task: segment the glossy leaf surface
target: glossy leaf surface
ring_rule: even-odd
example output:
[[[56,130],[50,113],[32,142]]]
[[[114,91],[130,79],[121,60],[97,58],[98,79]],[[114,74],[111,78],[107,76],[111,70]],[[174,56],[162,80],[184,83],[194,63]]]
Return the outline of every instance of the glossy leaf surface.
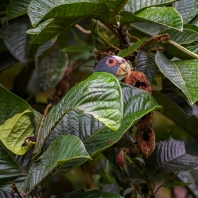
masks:
[[[2,37],[6,46],[12,55],[18,60],[24,64],[26,63],[27,49],[27,45],[28,41],[26,33],[27,28],[28,30],[29,23],[27,19],[25,18],[21,18],[23,19],[15,19],[11,21],[6,25],[3,26],[2,31]]]
[[[43,128],[39,136],[35,149],[36,152],[38,152],[46,139],[50,134],[58,125],[62,118],[72,110],[78,109],[82,111],[86,114],[90,114],[103,123],[107,126],[116,131],[120,127],[123,113],[123,107],[122,94],[119,82],[113,75],[108,73],[102,72],[97,72],[84,81],[81,82],[72,88],[54,108],[47,115],[43,125]]]
[[[124,8],[125,11],[128,11],[134,13],[144,8],[154,6],[160,6],[168,4],[171,4],[169,3],[176,1],[174,0],[143,0],[139,1],[135,0],[128,0],[128,1],[125,7]]]
[[[75,136],[66,135],[64,136],[60,136],[53,141],[50,145],[50,146],[39,159],[35,162],[33,164],[24,183],[23,189],[24,188],[26,192],[31,192],[34,188],[37,185],[44,180],[45,180],[48,175],[59,168],[66,163],[71,165],[70,169],[66,170],[68,171],[83,163],[88,159],[90,158],[83,144],[79,138]],[[80,164],[78,159],[80,159],[81,163]]]
[[[32,0],[12,0],[9,5],[6,12],[7,18],[7,20],[11,20],[9,19],[15,18],[24,14],[27,12],[27,8],[29,4],[29,2]]]
[[[102,19],[106,21],[107,20],[106,16],[108,16],[108,11],[107,6],[103,3],[98,3],[98,1],[94,0],[86,0],[82,1],[72,0],[55,1],[51,0],[32,0],[28,8],[28,14],[30,18],[31,22],[33,26],[37,25],[41,20],[52,18],[64,18],[85,17],[92,17]]]
[[[172,62],[167,59],[161,52],[157,52],[156,55],[155,59],[158,66],[161,72],[173,83],[185,94],[191,104],[194,104],[198,99],[198,86],[196,85],[198,68],[198,61],[197,59],[178,61]]]
[[[184,142],[179,141],[171,139],[169,139],[163,142],[159,142],[155,150],[152,154],[148,159],[147,164],[148,175],[149,179],[154,178],[155,178],[161,174],[178,172],[180,171],[197,169],[198,167],[198,157],[187,154],[186,153]]]

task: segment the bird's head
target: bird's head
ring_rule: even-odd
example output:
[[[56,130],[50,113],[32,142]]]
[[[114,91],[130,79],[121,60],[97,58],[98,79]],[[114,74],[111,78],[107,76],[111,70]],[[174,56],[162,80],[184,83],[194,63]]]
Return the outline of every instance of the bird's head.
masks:
[[[110,55],[112,56],[107,56],[102,58],[97,64],[95,68],[95,72],[107,72],[113,74],[113,75],[118,77],[119,76],[125,76],[130,74],[131,73],[131,69],[129,64],[126,61],[126,60],[118,56]]]

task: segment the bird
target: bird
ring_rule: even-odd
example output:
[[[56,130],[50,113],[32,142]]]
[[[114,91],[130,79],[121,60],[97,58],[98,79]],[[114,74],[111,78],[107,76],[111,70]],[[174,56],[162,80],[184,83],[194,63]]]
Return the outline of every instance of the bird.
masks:
[[[115,55],[108,55],[110,56],[106,56],[99,60],[96,66],[94,71],[97,72],[107,72],[112,74],[117,77],[121,76],[125,76],[130,75],[131,71],[131,67],[130,66],[125,59]]]
[[[117,77],[122,76],[124,76],[124,83],[128,84],[129,85],[134,86],[145,91],[150,94],[151,94],[151,86],[144,73],[143,73],[139,71],[132,71],[130,66],[125,59],[116,55],[111,55],[103,57],[99,60],[95,68],[95,72],[107,72],[112,74]],[[136,123],[137,130],[136,133],[136,140],[138,143],[138,147],[141,154],[147,159],[155,149],[155,134],[152,128],[151,127],[151,123],[153,116],[153,112],[151,112],[144,116]],[[126,139],[130,140],[127,135],[128,135],[126,132],[122,138],[126,145]],[[131,141],[128,142],[131,143]],[[126,138],[124,137],[127,136]]]

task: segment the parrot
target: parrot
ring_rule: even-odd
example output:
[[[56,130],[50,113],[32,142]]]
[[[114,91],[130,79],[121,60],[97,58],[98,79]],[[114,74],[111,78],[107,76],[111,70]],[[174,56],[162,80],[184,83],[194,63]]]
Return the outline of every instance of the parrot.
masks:
[[[110,56],[106,56],[99,60],[95,68],[95,72],[107,72],[112,74],[117,77],[124,76],[124,83],[128,84],[129,85],[134,86],[143,90],[150,94],[151,94],[151,86],[144,73],[143,73],[139,71],[133,71],[130,66],[125,59],[120,57],[116,55],[108,55]],[[151,123],[153,116],[153,112],[150,112],[139,120],[136,124],[137,129],[136,134],[136,139],[140,153],[147,159],[151,154],[153,151],[155,147],[155,135],[153,130],[151,127]],[[126,139],[123,135],[123,139],[125,143],[126,144],[127,144],[126,140],[129,139],[131,144],[131,141],[127,135],[127,133],[125,133]],[[119,157],[121,160],[123,156]]]
[[[108,55],[110,56],[106,56],[99,60],[96,66],[94,71],[97,72],[107,72],[112,74],[117,77],[121,76],[125,76],[130,74],[131,72],[131,68],[130,66],[125,59],[115,55]]]

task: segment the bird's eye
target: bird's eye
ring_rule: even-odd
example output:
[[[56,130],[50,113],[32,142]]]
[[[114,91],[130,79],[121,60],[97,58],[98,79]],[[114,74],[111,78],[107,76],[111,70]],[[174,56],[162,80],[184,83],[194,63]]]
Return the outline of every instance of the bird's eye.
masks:
[[[112,58],[109,58],[106,62],[107,65],[111,67],[116,65],[118,63],[116,59]]]

